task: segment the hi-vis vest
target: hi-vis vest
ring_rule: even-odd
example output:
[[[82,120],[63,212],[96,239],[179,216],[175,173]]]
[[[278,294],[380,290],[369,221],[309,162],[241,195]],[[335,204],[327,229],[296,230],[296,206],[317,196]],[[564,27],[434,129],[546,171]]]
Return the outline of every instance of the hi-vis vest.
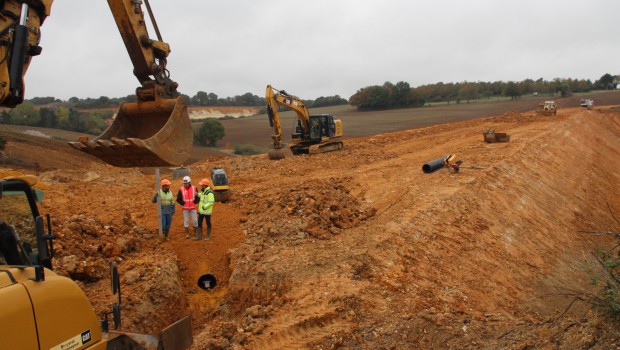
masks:
[[[174,197],[172,193],[172,191],[164,192],[164,191],[160,189],[159,192],[159,199],[158,199],[161,206],[167,206],[174,205]]]
[[[209,187],[203,192],[200,193],[200,201],[198,211],[200,214],[207,215],[211,215],[213,210],[214,200],[214,195]]]
[[[185,210],[196,210],[196,205],[194,204],[194,200],[197,190],[195,186],[192,185],[187,188],[183,186],[179,189],[182,191],[182,195],[184,203],[185,203],[182,209]]]

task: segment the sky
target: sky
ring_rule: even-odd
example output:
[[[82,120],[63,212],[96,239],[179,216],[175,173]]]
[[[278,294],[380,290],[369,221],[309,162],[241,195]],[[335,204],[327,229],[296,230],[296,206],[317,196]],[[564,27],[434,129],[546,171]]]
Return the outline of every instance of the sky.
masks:
[[[362,87],[405,81],[412,87],[440,82],[487,81],[513,81],[562,78],[598,80],[604,74],[620,75],[620,0],[325,0],[228,0],[149,0],[163,39],[171,46],[168,68],[181,93],[192,96],[199,91],[214,93],[221,98],[250,93],[263,97],[268,84],[304,99],[338,95],[347,99]],[[71,98],[122,97],[133,93],[140,84],[133,75],[132,65],[106,0],[56,0],[42,28],[42,55],[34,57],[26,76],[26,98],[51,96],[65,100]],[[151,38],[157,38],[149,24]]]

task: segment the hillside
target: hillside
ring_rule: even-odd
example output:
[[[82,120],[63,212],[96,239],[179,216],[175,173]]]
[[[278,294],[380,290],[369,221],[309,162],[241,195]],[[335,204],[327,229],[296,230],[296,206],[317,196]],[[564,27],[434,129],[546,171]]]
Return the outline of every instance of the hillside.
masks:
[[[598,104],[596,109],[560,108],[557,117],[539,117],[531,111],[510,112],[479,118],[346,140],[343,152],[271,161],[264,156],[204,158],[191,166],[194,184],[214,166],[224,167],[232,180],[232,201],[215,206],[213,239],[208,242],[187,241],[183,236],[182,214],[175,214],[170,242],[160,244],[155,240],[156,211],[150,200],[156,184],[152,171],[114,168],[65,147],[50,147],[48,141],[12,141],[6,151],[14,155],[29,154],[38,167],[27,168],[51,185],[41,210],[52,214],[56,240],[58,271],[79,281],[99,314],[111,303],[106,262],[116,261],[121,271],[124,297],[123,329],[155,333],[184,314],[192,314],[196,349],[613,349],[620,345],[618,324],[597,313],[589,304],[574,300],[573,292],[597,293],[590,283],[595,265],[590,252],[599,247],[608,249],[619,243],[613,237],[578,234],[578,230],[620,230],[620,199],[617,195],[620,174],[620,110]],[[464,164],[458,175],[443,169],[427,175],[421,171],[423,163],[454,153]],[[481,131],[490,128],[512,135],[509,143],[484,144]],[[196,288],[198,276],[212,272],[220,283],[211,293]],[[180,186],[180,179],[173,179],[174,188]]]

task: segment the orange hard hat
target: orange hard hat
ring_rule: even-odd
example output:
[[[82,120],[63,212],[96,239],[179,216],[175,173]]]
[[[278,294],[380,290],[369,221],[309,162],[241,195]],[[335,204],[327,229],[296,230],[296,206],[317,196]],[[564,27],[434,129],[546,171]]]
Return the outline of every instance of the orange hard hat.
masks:
[[[161,186],[167,185],[171,185],[171,182],[168,180],[167,179],[163,179],[162,181],[161,179]]]
[[[210,186],[210,181],[207,179],[206,178],[202,179],[199,183],[201,185]]]

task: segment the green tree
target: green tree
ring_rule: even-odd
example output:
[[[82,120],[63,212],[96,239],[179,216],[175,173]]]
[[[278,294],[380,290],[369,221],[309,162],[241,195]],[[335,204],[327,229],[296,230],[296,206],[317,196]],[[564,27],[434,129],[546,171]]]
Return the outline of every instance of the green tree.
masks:
[[[205,146],[212,147],[216,147],[217,141],[222,139],[225,135],[225,131],[224,127],[221,122],[215,119],[208,119],[203,122],[195,135],[195,139],[198,144]]]
[[[71,122],[70,122],[69,118],[70,112],[68,108],[64,107],[60,107],[55,111],[56,117],[56,119],[57,127],[64,130],[71,130],[72,128]]]
[[[40,122],[39,125],[43,127],[53,128],[56,127],[57,123],[57,118],[55,113],[53,109],[41,107],[39,111],[40,118]]]
[[[9,112],[12,120],[14,124],[23,125],[29,125],[33,126],[39,124],[40,118],[38,110],[36,110],[35,105],[31,102],[25,101],[14,108]]]
[[[0,114],[0,122],[4,124],[12,124],[12,121],[11,116],[9,112],[9,110],[3,110]]]
[[[514,100],[515,99],[519,98],[521,96],[521,92],[518,85],[514,82],[510,81],[506,85],[503,92],[504,96],[509,97]]]
[[[596,88],[601,89],[609,89],[614,81],[614,78],[611,74],[607,73],[602,76],[599,80],[595,82]]]
[[[466,100],[469,104],[470,100],[480,99],[479,98],[480,96],[478,92],[478,88],[476,84],[474,83],[465,83],[460,86],[458,94],[458,98]]]
[[[208,95],[206,92],[202,91],[198,91],[196,95],[191,98],[191,105],[200,106],[207,106],[208,104]]]

